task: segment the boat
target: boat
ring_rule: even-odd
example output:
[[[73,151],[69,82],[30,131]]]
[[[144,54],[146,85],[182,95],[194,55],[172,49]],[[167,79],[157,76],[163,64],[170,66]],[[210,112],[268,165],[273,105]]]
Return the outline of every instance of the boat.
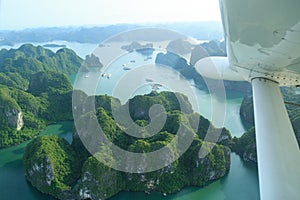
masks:
[[[127,67],[123,67],[123,70],[131,70],[131,68]]]
[[[101,75],[102,77],[106,76],[106,73],[102,73]]]
[[[144,79],[148,82],[153,82],[153,80],[149,78]]]
[[[107,74],[107,78],[109,79],[112,75],[113,74]]]
[[[137,61],[133,60],[130,60],[131,63],[135,63]]]
[[[157,91],[155,90],[161,89],[159,88],[163,85],[159,84],[155,84],[157,83],[151,85],[152,89],[152,90]]]
[[[162,87],[162,84],[156,83],[154,84],[152,84],[158,87]]]
[[[86,75],[85,74],[84,78],[88,78],[90,76]]]

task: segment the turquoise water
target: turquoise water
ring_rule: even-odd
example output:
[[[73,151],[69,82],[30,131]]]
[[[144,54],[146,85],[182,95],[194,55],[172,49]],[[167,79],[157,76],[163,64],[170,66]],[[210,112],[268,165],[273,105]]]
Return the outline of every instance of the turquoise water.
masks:
[[[30,185],[26,180],[24,174],[24,170],[22,164],[22,158],[24,150],[29,141],[28,141],[19,145],[0,150],[0,199],[7,200],[15,200],[19,199],[30,200],[52,200],[53,198],[49,196],[42,194]],[[74,122],[61,122],[49,126],[44,130],[40,133],[43,135],[53,134],[58,135],[68,140],[68,142],[71,142],[72,131]]]
[[[259,200],[258,178],[256,166],[252,164],[247,164],[241,161],[237,155],[231,153],[231,170],[225,177],[203,188],[189,187],[184,189],[176,194],[164,197],[159,193],[154,193],[147,195],[142,192],[122,192],[111,199],[116,200],[143,199],[156,200],[170,199],[179,200],[196,200],[200,199],[209,200]],[[5,149],[0,150],[0,200],[15,200],[19,199],[30,200],[52,200],[52,198],[39,192],[26,182],[22,165],[22,158],[25,147],[28,141],[19,145]],[[220,104],[225,104],[227,109],[225,115],[224,126],[229,129],[234,136],[241,136],[245,130],[240,120],[239,111],[243,96],[237,93],[227,94],[226,101],[221,101],[217,98],[212,97],[204,91],[193,88],[199,100],[198,104],[199,112],[209,120],[211,116],[211,111],[210,107],[212,101],[219,101]],[[109,93],[108,87],[114,87],[114,82],[121,76],[129,72],[122,70],[122,64],[126,62],[127,57],[123,57],[111,65],[107,72],[112,74],[111,79],[103,79],[105,87],[101,89],[101,86],[97,85],[98,93]],[[65,138],[70,142],[72,136],[73,122],[62,122],[48,126],[41,134],[55,134]],[[94,45],[88,44],[81,44],[74,43],[66,45],[73,48],[81,57],[93,51]],[[81,74],[83,86],[86,89],[90,88],[91,83],[98,83],[100,72],[94,73],[89,73],[87,78],[82,78],[88,74]],[[149,92],[152,88],[146,82],[142,87],[138,88],[132,95]],[[142,61],[144,65],[152,64],[150,60],[145,62],[142,55],[135,55],[136,63],[130,64],[133,69],[137,63]],[[65,44],[58,42],[56,44]]]
[[[228,175],[204,188],[188,187],[176,194],[164,197],[159,193],[154,193],[150,195],[147,195],[141,192],[123,192],[115,196],[112,200],[150,199],[149,200],[169,199],[182,200],[196,200],[200,199],[211,200],[259,200],[259,194],[257,172],[256,166],[252,164],[244,164],[236,154],[231,154],[231,169]],[[22,157],[25,147],[28,142],[26,142],[16,146],[0,150],[0,183],[1,199],[8,200],[13,200],[20,199],[20,197],[25,200],[52,200],[53,198],[42,194],[33,188],[30,184],[26,182],[22,165]],[[50,134],[55,134],[65,138],[70,142],[71,140],[71,132],[73,128],[73,122],[61,122],[48,126],[42,133],[43,135]],[[238,120],[227,119],[226,122],[229,128],[239,129],[240,125]],[[229,99],[229,103],[230,107],[235,109],[239,106],[241,101],[239,97],[234,99]],[[231,114],[226,116],[231,118],[231,115],[233,115],[238,118],[235,114]]]
[[[146,56],[136,52],[125,54],[119,57],[107,66],[101,69],[93,70],[75,75],[70,76],[75,88],[84,91],[87,95],[104,94],[110,95],[120,99],[123,104],[129,99],[136,95],[151,93],[153,83],[158,83],[163,85],[157,91],[169,90],[175,92],[180,92],[186,95],[192,104],[194,110],[214,123],[215,118],[212,115],[212,105],[216,108],[224,108],[225,117],[218,120],[220,127],[226,126],[225,127],[230,130],[233,136],[241,136],[245,131],[245,129],[241,122],[239,114],[240,105],[243,99],[243,95],[238,93],[232,92],[229,94],[225,94],[224,98],[212,95],[193,86],[193,83],[189,80],[184,79],[176,70],[154,64],[154,60],[157,53],[160,53],[156,51],[152,54],[153,60],[145,60]],[[103,73],[107,74],[111,74],[111,78],[101,77]],[[124,70],[123,67],[124,63],[132,70]],[[145,81],[150,78],[153,82]],[[130,63],[130,60],[134,60],[134,63]]]
[[[111,199],[113,200],[130,200],[134,199],[157,200],[197,200],[201,199],[206,200],[258,200],[259,198],[258,189],[257,170],[255,165],[251,164],[244,164],[237,155],[231,153],[231,169],[228,175],[217,181],[203,188],[191,187],[184,188],[183,190],[175,194],[163,197],[161,193],[155,192],[150,195],[140,192],[122,192],[116,196]]]
[[[163,197],[161,193],[155,192],[150,195],[147,195],[142,192],[122,192],[111,199],[115,200],[128,200],[137,199],[160,200],[166,199],[169,200],[196,200],[200,199],[211,200],[259,200],[257,170],[255,165],[242,162],[238,156],[234,154],[231,154],[231,168],[229,173],[225,177],[203,188],[191,187],[184,188],[183,190],[173,195],[168,195],[167,197]],[[15,200],[19,199],[30,200],[53,200],[52,197],[42,194],[35,189],[25,180],[23,167],[22,166],[22,157],[25,147],[28,142],[26,142],[19,145],[12,147],[0,150],[0,183],[1,199],[8,200]],[[70,142],[71,136],[71,132],[73,128],[73,122],[62,122],[48,126],[42,133],[42,135],[55,134],[65,138]]]

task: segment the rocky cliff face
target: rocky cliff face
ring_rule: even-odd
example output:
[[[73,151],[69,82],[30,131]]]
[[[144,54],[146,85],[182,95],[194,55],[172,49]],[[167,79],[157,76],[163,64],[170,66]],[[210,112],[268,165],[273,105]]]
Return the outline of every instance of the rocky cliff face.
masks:
[[[76,195],[78,199],[106,199],[123,190],[124,184],[122,177],[123,176],[121,172],[109,168],[101,163],[94,157],[90,157],[85,163],[83,167],[83,170],[81,178],[76,186],[77,190]]]
[[[137,174],[121,172],[108,168],[94,157],[90,157],[85,163],[82,172],[81,178],[76,187],[78,199],[107,199],[121,191],[142,191],[149,194],[153,191],[158,191],[165,195],[168,194],[178,192],[184,187],[188,185],[198,186],[202,187],[206,185],[210,182],[218,179],[224,176],[229,169],[230,165],[230,148],[219,145],[215,146],[212,151],[205,158],[199,158],[198,153],[201,144],[199,143],[194,146],[195,150],[188,150],[180,159],[169,165],[159,170],[148,173],[139,173]],[[192,160],[190,160],[190,156],[194,156]]]
[[[57,198],[62,199],[74,199],[74,193],[70,190],[72,189],[71,184],[75,182],[79,175],[79,166],[76,161],[75,152],[68,143],[64,139],[57,136],[51,135],[52,136],[38,137],[35,139],[26,147],[23,159],[23,162],[25,170],[25,174],[28,181],[41,192],[46,194],[50,194]]]
[[[19,130],[23,125],[23,121],[21,109],[20,107],[14,98],[13,99],[9,93],[9,89],[6,87],[0,85],[0,131],[6,128],[14,130],[18,129]]]
[[[44,137],[39,137],[29,144],[25,151],[23,162],[24,162],[26,178],[32,185],[42,192],[63,200],[80,199],[104,200],[109,198],[122,191],[143,191],[148,194],[154,191],[158,191],[165,195],[179,191],[184,187],[189,185],[202,187],[213,181],[223,177],[230,168],[230,149],[222,145],[215,145],[211,152],[203,158],[199,158],[199,149],[204,143],[200,140],[195,140],[189,149],[178,160],[167,166],[159,170],[148,173],[128,173],[117,171],[108,167],[97,160],[97,156],[106,156],[99,153],[97,153],[86,160],[81,170],[80,169],[73,150],[69,144],[63,139],[56,136],[48,136]],[[79,181],[77,178],[80,171],[81,175]],[[113,161],[108,158],[108,162]]]
[[[232,147],[232,151],[236,152],[244,161],[258,162],[257,161],[256,143],[255,138],[255,131],[254,127],[250,129],[239,138],[234,138],[233,141]]]
[[[251,145],[248,150],[247,148],[242,155],[243,160],[249,162],[253,162],[257,163],[257,158],[256,149],[256,145]]]
[[[212,143],[202,141],[211,124],[208,120],[193,112],[187,98],[182,95],[176,96],[169,92],[161,92],[136,97],[128,101],[131,107],[130,114],[135,123],[143,126],[150,123],[150,117],[146,114],[151,106],[158,103],[164,106],[165,110],[159,111],[167,115],[166,122],[159,132],[150,138],[135,138],[123,131],[113,119],[108,104],[112,99],[103,97],[95,99],[102,100],[95,112],[91,111],[83,114],[77,124],[72,145],[70,145],[63,140],[53,136],[39,137],[31,142],[27,147],[24,156],[24,163],[27,179],[39,190],[44,193],[50,194],[60,199],[107,199],[121,191],[142,191],[149,193],[155,190],[165,194],[169,194],[177,192],[186,186],[197,186],[202,187],[224,176],[230,167],[230,151],[228,147],[232,140],[229,132],[225,129],[212,128],[217,132],[222,131],[220,140],[209,149]],[[96,128],[87,123],[90,118],[96,118],[107,138],[124,150],[136,153],[144,153],[143,157],[147,160],[147,156],[151,156],[151,153],[164,147],[168,149],[166,153],[161,153],[151,162],[163,163],[162,168],[148,173],[143,173],[143,169],[146,169],[147,163],[126,156],[125,159],[119,159],[114,157],[109,147],[98,146],[100,139],[91,138],[90,133],[95,133]],[[183,127],[181,131],[191,139],[191,143],[183,154],[176,160],[172,162],[173,156],[179,154],[174,148],[181,148],[176,145],[170,143],[175,140],[179,127]],[[91,139],[91,144],[96,146],[92,157],[85,149],[79,137],[86,142]],[[123,167],[126,172],[121,172],[111,168],[112,164]],[[208,150],[208,154],[202,158],[199,153],[201,147]],[[177,99],[182,99],[184,109],[180,113]],[[132,123],[124,123],[123,127],[128,131]],[[156,113],[154,120],[162,113]],[[123,106],[118,107],[121,114]],[[99,160],[105,160],[105,163],[99,162]]]
[[[22,112],[20,112],[18,113],[17,124],[17,131],[21,130],[21,129],[23,126],[24,125],[23,116]]]
[[[51,186],[51,184],[55,177],[54,174],[53,166],[52,166],[48,157],[46,156],[38,162],[32,163],[31,167],[27,172],[27,178],[33,185],[34,186],[38,188],[43,188]]]
[[[15,130],[20,131],[24,124],[23,118],[23,114],[22,114],[21,110],[20,110],[16,108],[3,108],[2,111],[3,113],[0,115],[4,116],[5,119],[2,120],[6,121],[8,126]]]
[[[241,119],[242,121],[247,123],[251,125],[252,126],[254,126],[254,118],[253,101],[252,96],[247,96],[243,99],[240,109],[240,113]]]

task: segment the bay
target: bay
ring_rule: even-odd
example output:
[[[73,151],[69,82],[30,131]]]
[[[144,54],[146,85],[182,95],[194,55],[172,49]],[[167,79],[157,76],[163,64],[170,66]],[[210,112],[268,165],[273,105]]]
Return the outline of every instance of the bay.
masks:
[[[259,200],[259,194],[257,168],[254,164],[249,164],[242,162],[238,156],[233,153],[231,155],[231,168],[228,174],[221,179],[203,188],[192,187],[188,187],[175,194],[164,197],[159,193],[155,192],[150,195],[147,195],[141,192],[122,192],[111,199],[115,200],[143,199],[156,200],[170,199],[181,200],[196,200],[200,199],[211,200]],[[53,200],[52,197],[42,194],[32,187],[26,180],[24,174],[24,170],[22,166],[22,158],[25,147],[28,141],[16,146],[0,150],[0,187],[1,195],[0,199],[9,200],[15,200],[19,199],[30,200]],[[226,111],[225,115],[224,126],[231,131],[232,135],[237,136],[241,136],[245,131],[239,116],[239,109],[244,95],[237,93],[232,93],[227,95],[226,101],[218,102],[226,104]],[[70,142],[73,128],[73,122],[61,122],[49,126],[40,134],[56,134],[65,138]],[[219,101],[204,91],[193,88],[199,99],[199,109],[201,114],[210,120],[211,114],[210,106],[212,101]],[[92,44],[66,43],[63,41],[56,41],[55,44],[67,44],[67,47],[72,48],[83,58],[88,54],[90,54],[96,46]],[[113,86],[113,80],[118,78],[117,72],[124,76],[125,72],[121,67],[125,60],[119,60],[110,68],[112,75],[111,79],[105,79],[106,89]],[[136,90],[132,95],[147,93],[152,88],[148,83]],[[93,80],[93,73],[89,73],[87,78],[82,79],[86,86],[89,87],[89,81]],[[96,82],[101,74],[101,72],[94,74]],[[143,57],[137,54],[136,60],[143,61]],[[107,93],[100,90],[100,86],[98,93]],[[81,74],[82,78],[88,74]],[[143,64],[151,64],[149,60],[148,62]],[[165,90],[162,87],[160,91]],[[40,43],[36,45],[44,45]],[[55,51],[52,47],[51,49]]]

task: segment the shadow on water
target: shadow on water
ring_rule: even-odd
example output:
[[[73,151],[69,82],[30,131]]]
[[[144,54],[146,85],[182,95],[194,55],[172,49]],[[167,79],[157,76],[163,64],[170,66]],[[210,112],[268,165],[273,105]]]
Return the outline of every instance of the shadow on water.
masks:
[[[22,155],[24,153],[25,147],[21,148],[19,148],[12,151],[15,155],[16,154]]]
[[[1,169],[7,169],[14,170],[18,169],[18,170],[22,169],[23,171],[22,159],[18,159],[10,162],[8,162],[1,167]]]
[[[115,196],[110,199],[113,200],[130,200],[134,199],[153,200],[196,200],[200,199],[211,200],[222,200],[225,198],[221,190],[220,192],[221,186],[220,181],[216,181],[216,182],[209,184],[209,185],[202,188],[198,187],[186,187],[177,193],[173,194],[168,194],[167,196],[163,196],[162,193],[158,192],[153,192],[149,195],[142,192],[121,192]]]
[[[47,195],[45,195],[36,190],[30,183],[26,181],[26,179],[24,175],[24,170],[22,164],[22,159],[18,159],[11,162],[9,162],[5,164],[1,167],[0,168],[0,180],[1,195],[0,199],[10,200],[11,199],[18,199],[31,200],[35,199],[40,200],[53,200],[55,199]]]
[[[27,181],[25,180],[28,187],[28,189],[31,194],[31,195],[35,197],[35,199],[42,200],[56,200],[55,198],[49,195],[45,194],[43,194],[35,188]]]
[[[176,194],[168,195],[164,198],[161,193],[157,192],[150,193],[152,195],[147,195],[141,192],[122,192],[112,198],[112,200],[128,200],[135,199],[156,200],[160,200],[164,199],[169,200],[194,200],[198,199],[213,200],[259,200],[258,173],[256,164],[243,162],[237,154],[231,153],[231,169],[227,175],[218,181],[212,183],[207,186],[202,188],[196,187],[186,187]]]

